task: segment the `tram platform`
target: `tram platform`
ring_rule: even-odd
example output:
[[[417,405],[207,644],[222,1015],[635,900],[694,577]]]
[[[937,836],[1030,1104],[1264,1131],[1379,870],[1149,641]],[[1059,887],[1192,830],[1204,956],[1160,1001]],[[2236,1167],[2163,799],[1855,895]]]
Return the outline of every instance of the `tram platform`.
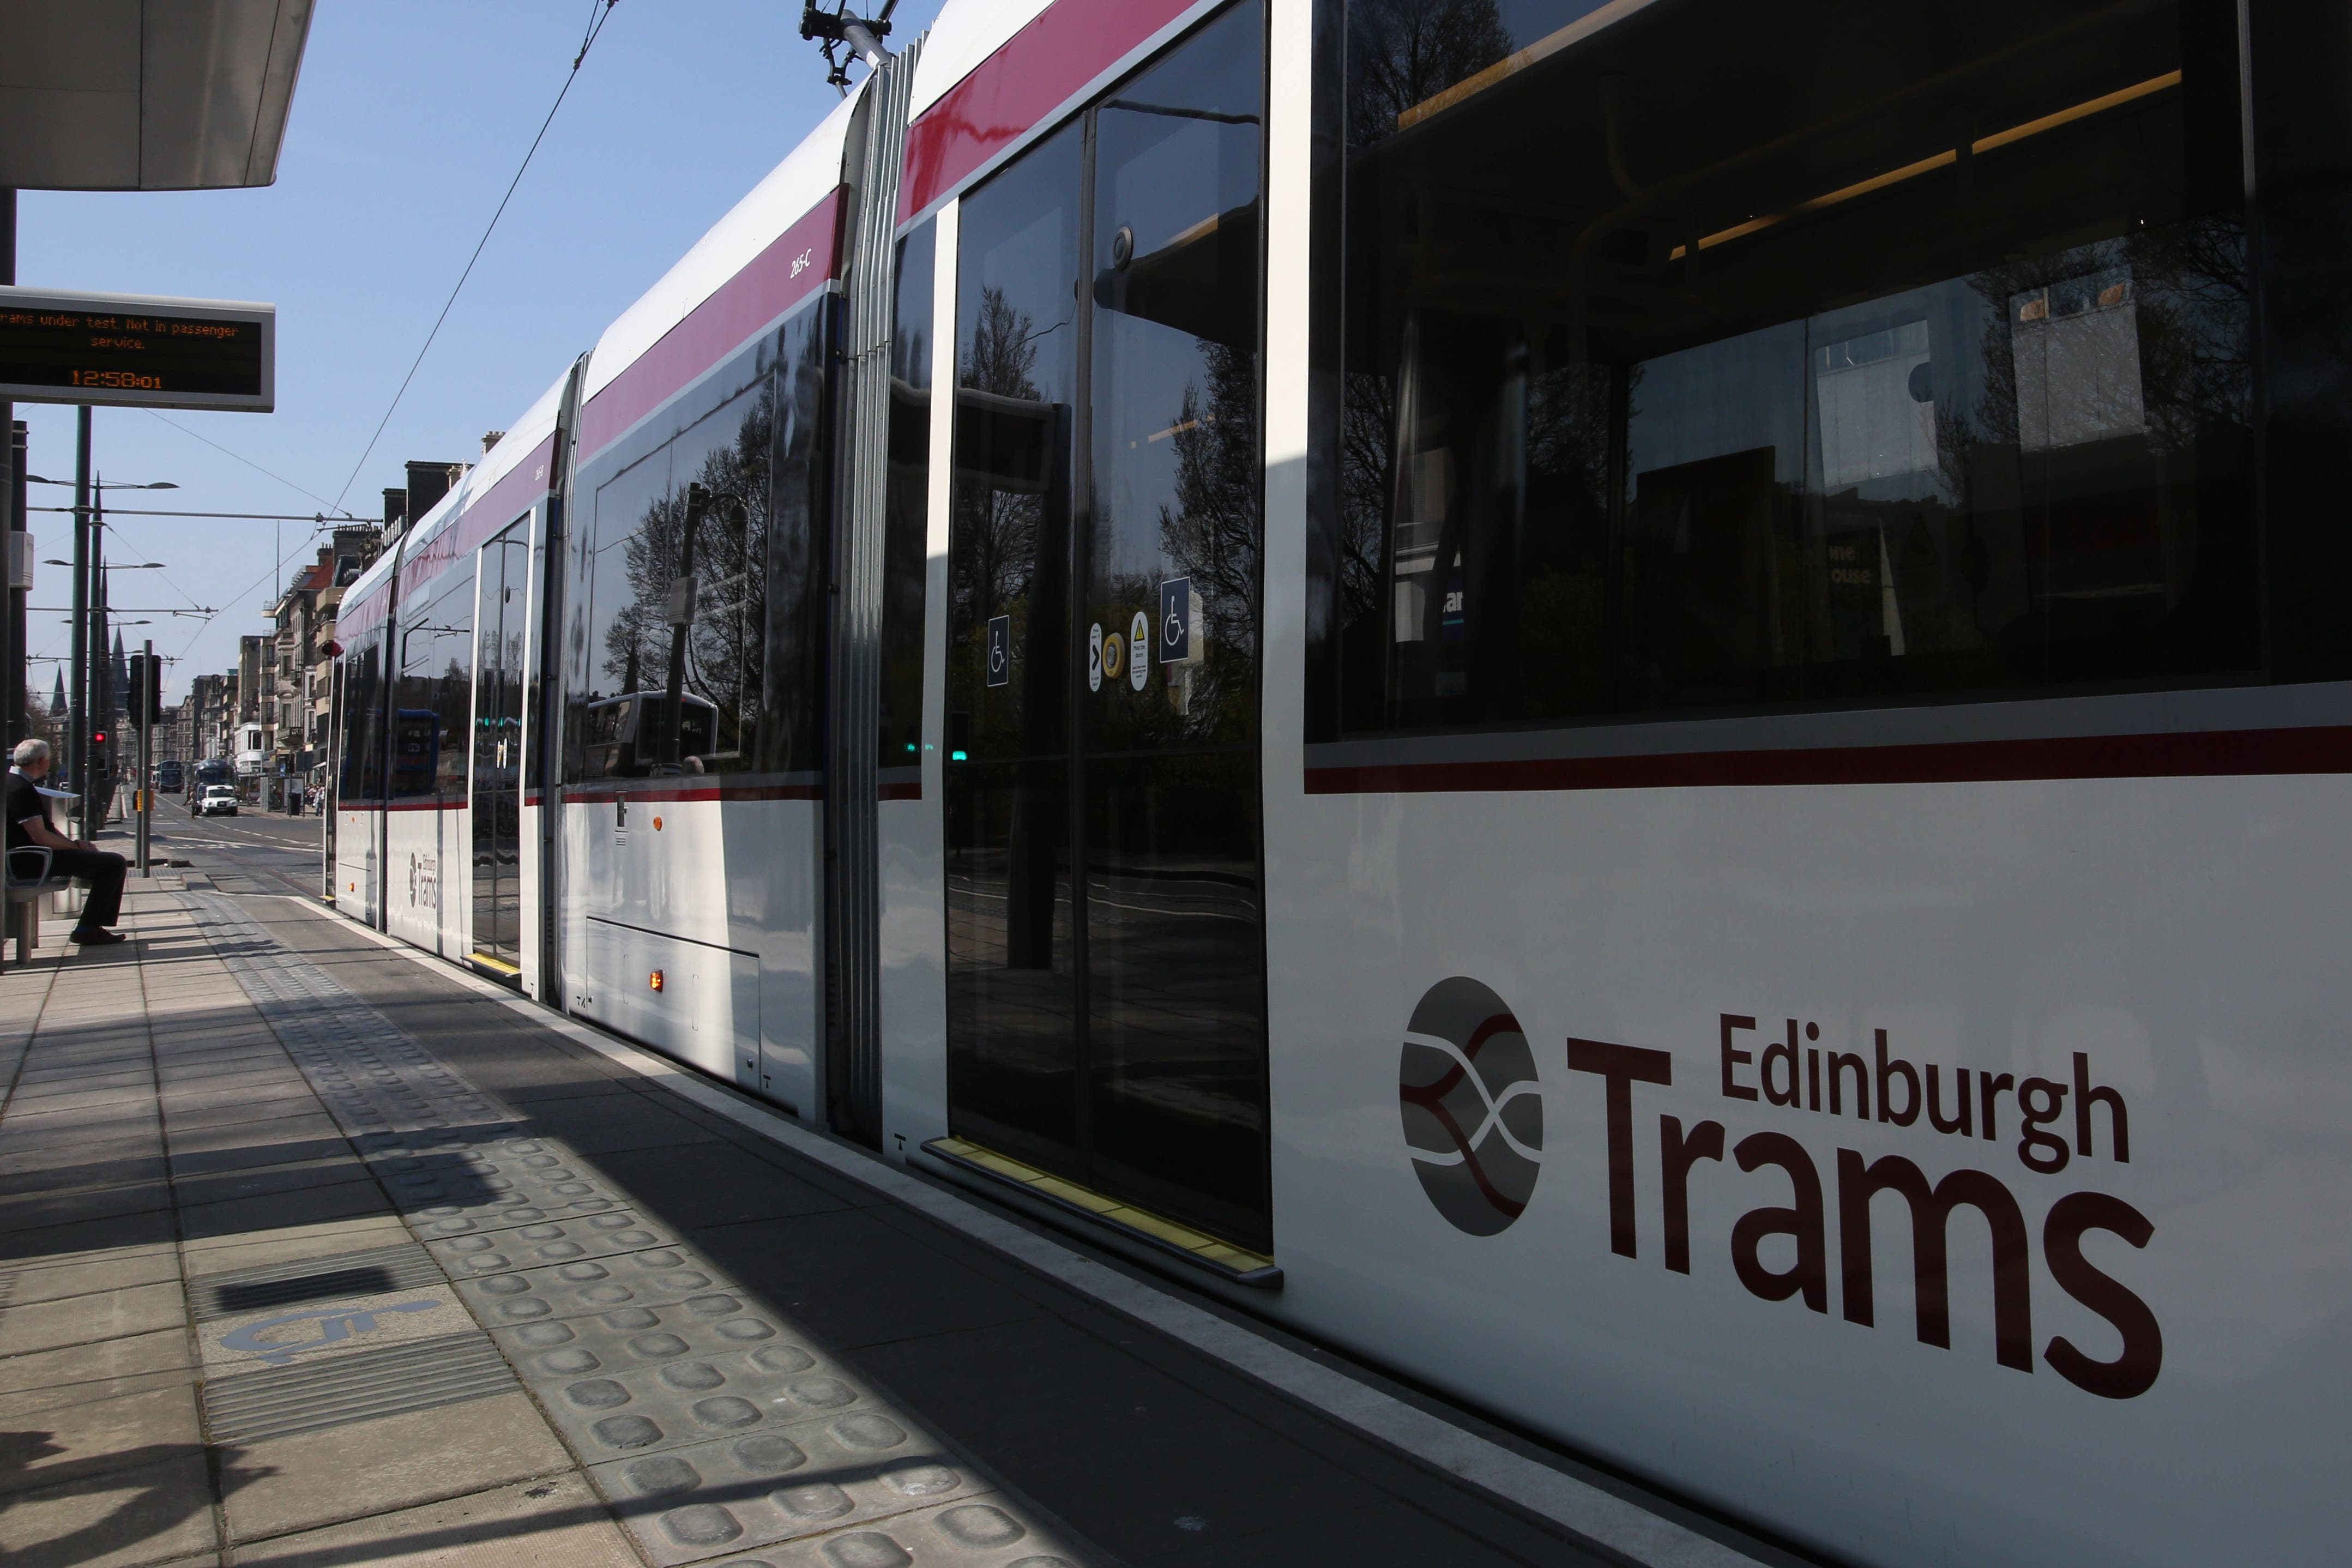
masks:
[[[163,1564],[736,1564],[742,1568],[1094,1568],[1108,1564],[1729,1565],[1804,1559],[1296,1339],[1210,1296],[792,1122],[754,1101],[285,897],[235,897],[194,874],[134,881],[121,947],[73,950],[54,921],[37,955],[0,977],[0,1557],[23,1568]]]

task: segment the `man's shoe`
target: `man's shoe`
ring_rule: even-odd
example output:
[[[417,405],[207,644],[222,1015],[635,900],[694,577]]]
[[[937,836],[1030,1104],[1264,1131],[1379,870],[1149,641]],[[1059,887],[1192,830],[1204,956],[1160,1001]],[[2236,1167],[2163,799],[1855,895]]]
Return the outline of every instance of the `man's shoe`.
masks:
[[[69,933],[68,940],[78,944],[99,945],[121,942],[128,940],[126,935],[100,928],[77,929]]]

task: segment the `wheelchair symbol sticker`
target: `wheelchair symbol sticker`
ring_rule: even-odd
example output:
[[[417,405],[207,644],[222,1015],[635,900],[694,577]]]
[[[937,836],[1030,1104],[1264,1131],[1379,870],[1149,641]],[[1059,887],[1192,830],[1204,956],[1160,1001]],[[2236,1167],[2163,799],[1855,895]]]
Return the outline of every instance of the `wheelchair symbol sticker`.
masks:
[[[1011,616],[1007,615],[991,618],[986,625],[985,658],[985,685],[992,689],[1008,686],[1010,679]]]
[[[1192,658],[1192,630],[1193,612],[1192,588],[1189,577],[1168,580],[1160,583],[1157,655],[1161,665],[1186,663]]]

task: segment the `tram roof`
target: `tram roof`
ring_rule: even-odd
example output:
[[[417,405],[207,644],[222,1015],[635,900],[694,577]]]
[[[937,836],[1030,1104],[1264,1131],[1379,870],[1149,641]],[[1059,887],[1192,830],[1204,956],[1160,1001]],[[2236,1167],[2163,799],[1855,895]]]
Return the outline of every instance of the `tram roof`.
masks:
[[[844,153],[854,110],[863,87],[838,104],[784,159],[603,332],[591,356],[580,395],[583,405],[598,395],[807,216],[834,196],[843,184]],[[832,276],[834,258],[827,256],[825,276]]]
[[[395,548],[383,551],[346,589],[337,606],[337,639],[348,651],[354,648],[362,638],[373,634],[381,624],[389,603],[389,586],[399,564],[400,551]]]
[[[429,553],[441,536],[448,531],[463,510],[471,476],[470,471],[422,517],[410,524],[401,538],[397,552],[403,574],[401,588],[404,599],[418,586],[413,569]]]
[[[928,32],[911,89],[909,116],[919,116],[1050,7],[1053,0],[948,0]]]

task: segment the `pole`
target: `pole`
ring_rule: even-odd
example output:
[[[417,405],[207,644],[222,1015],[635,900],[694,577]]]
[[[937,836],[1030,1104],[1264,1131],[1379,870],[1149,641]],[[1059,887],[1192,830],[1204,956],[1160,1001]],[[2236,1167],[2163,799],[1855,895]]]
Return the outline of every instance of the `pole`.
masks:
[[[24,525],[22,447],[11,401],[0,400],[0,544],[5,544],[5,587],[0,587],[0,666],[5,666],[5,691],[0,693],[0,734],[10,747],[29,732],[25,708],[25,667],[21,635],[25,602],[15,587],[17,554],[27,554],[20,537]],[[12,187],[0,187],[0,286],[16,282],[16,191]]]
[[[137,789],[138,806],[134,837],[139,876],[150,876],[150,844],[152,794],[151,784],[151,731],[156,710],[149,696],[160,686],[152,639],[143,641],[142,679],[130,697],[138,709],[139,747]]]
[[[82,795],[72,813],[86,834],[89,676],[88,647],[90,560],[90,489],[92,410],[88,405],[77,408],[77,449],[75,479],[73,616],[71,630],[69,709],[65,763],[71,787]]]
[[[90,734],[112,734],[115,704],[111,678],[112,664],[108,635],[108,587],[104,560],[103,485],[101,477],[93,479],[89,532],[90,611],[90,692],[89,721]],[[106,746],[93,744],[82,797],[87,836],[93,839],[110,818],[111,784]]]
[[[10,726],[6,736],[11,744],[33,735],[34,728],[29,686],[26,640],[27,591],[11,586],[5,595],[7,638],[5,662],[9,676]],[[26,426],[22,420],[9,420],[12,495],[8,503],[8,543],[29,573],[33,557],[32,542],[27,529]]]

